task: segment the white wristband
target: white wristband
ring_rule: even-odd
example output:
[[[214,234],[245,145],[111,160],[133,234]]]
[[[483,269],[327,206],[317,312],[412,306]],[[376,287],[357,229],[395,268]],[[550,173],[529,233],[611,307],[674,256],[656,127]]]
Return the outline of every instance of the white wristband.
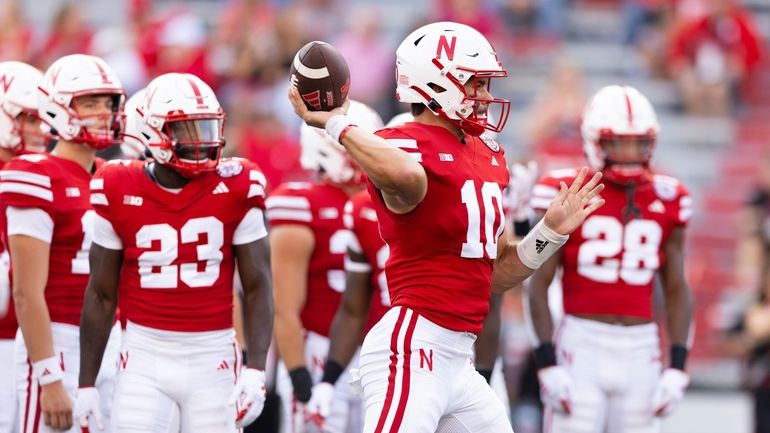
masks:
[[[335,141],[339,142],[340,136],[344,129],[352,124],[348,116],[339,114],[332,117],[327,121],[325,128],[327,134],[331,136]]]
[[[546,261],[569,239],[569,235],[560,235],[549,228],[541,220],[520,242],[517,246],[517,250],[520,261],[526,266],[531,269],[537,269]]]
[[[54,356],[33,363],[33,375],[41,386],[49,384],[63,379],[63,371],[58,358]]]

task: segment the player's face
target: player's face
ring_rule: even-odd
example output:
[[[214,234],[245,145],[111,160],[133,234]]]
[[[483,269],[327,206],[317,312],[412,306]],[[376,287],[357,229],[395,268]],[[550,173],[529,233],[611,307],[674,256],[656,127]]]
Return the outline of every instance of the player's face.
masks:
[[[46,138],[41,129],[42,120],[37,115],[30,113],[22,112],[18,117],[18,122],[21,128],[20,133],[26,150],[36,152],[42,152],[46,150]]]
[[[199,119],[197,120],[188,120],[168,122],[168,132],[175,146],[175,152],[178,158],[187,161],[202,161],[208,159],[216,160],[221,140],[220,131],[221,131],[219,119]]]
[[[117,111],[115,104],[116,97],[113,95],[88,95],[78,97],[73,100],[72,106],[80,118],[83,119],[83,123],[90,134],[106,135],[111,131],[113,122],[112,121],[114,113]]]
[[[486,77],[477,77],[473,76],[467,81],[464,86],[466,94],[469,98],[473,98],[475,103],[474,109],[477,117],[485,118],[489,104],[482,100],[490,100],[493,98],[490,92],[490,79]]]
[[[614,164],[633,165],[640,165],[649,159],[653,143],[653,139],[648,137],[620,136],[610,137],[602,138],[600,143],[606,155],[608,160]]]

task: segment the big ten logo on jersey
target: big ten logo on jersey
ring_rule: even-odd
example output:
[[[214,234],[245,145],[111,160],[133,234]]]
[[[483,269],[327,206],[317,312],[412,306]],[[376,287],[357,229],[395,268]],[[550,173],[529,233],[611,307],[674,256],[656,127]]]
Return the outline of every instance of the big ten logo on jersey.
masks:
[[[477,189],[477,183],[473,180],[466,180],[461,189],[461,201],[466,207],[468,223],[466,234],[466,241],[462,245],[460,257],[469,258],[483,258],[485,253],[491,259],[496,259],[498,237],[502,234],[504,227],[502,195],[502,191],[499,184],[495,182],[483,182],[480,189],[481,201]],[[482,222],[481,213],[482,208],[484,212],[484,218]],[[482,242],[482,231],[484,236],[484,242]]]
[[[345,253],[349,244],[351,243],[353,236],[351,231],[347,229],[340,229],[333,233],[329,240],[329,252],[333,255],[340,255]],[[330,269],[327,273],[327,278],[328,284],[335,292],[343,293],[345,289],[345,284],[346,274],[344,269]]]
[[[137,248],[150,249],[155,246],[157,250],[144,251],[138,258],[138,272],[140,276],[140,287],[148,289],[160,289],[177,288],[180,281],[192,288],[209,287],[215,284],[220,274],[220,265],[224,256],[222,249],[224,242],[224,224],[217,218],[211,216],[190,219],[178,230],[166,223],[146,225],[137,231],[135,239]],[[173,264],[179,256],[180,248],[194,248],[197,260],[189,263]],[[200,261],[205,264],[201,270]]]
[[[125,195],[124,195],[123,199],[123,203],[124,205],[133,206],[142,206],[143,204],[143,199],[141,196]]]
[[[660,265],[659,255],[662,239],[662,228],[655,220],[635,219],[624,225],[615,217],[595,215],[587,219],[581,227],[581,235],[585,240],[578,249],[577,271],[579,275],[597,282],[606,283],[616,283],[620,281],[632,285],[649,285]]]

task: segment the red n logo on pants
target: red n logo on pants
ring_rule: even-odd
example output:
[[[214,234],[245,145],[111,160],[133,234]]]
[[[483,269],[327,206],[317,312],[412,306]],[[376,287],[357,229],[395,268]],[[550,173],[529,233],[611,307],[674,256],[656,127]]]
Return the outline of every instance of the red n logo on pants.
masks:
[[[119,355],[119,368],[121,369],[125,369],[127,365],[128,357],[128,352],[124,352],[126,353],[121,352]]]
[[[433,352],[431,348],[426,352],[423,348],[419,349],[420,359],[420,368],[423,369],[427,365],[428,370],[432,372],[433,370]]]

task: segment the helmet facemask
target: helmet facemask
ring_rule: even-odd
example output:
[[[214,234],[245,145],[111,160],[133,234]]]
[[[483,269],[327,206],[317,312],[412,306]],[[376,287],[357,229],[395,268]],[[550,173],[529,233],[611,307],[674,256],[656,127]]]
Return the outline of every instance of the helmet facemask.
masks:
[[[433,63],[461,94],[460,104],[443,107],[437,100],[444,99],[439,97],[433,97],[416,86],[411,88],[426,99],[425,105],[434,113],[459,126],[464,133],[473,136],[479,136],[486,131],[497,133],[502,131],[507,121],[510,111],[510,101],[500,98],[494,98],[491,94],[491,83],[493,78],[503,78],[508,76],[507,71],[503,70],[476,70],[457,66],[450,71],[444,70],[441,61],[433,58]],[[427,85],[436,95],[446,92],[447,90],[435,84]]]
[[[624,135],[602,134],[596,144],[598,154],[603,160],[603,172],[609,181],[625,185],[633,183],[638,183],[648,176],[656,139],[655,134],[637,135]]]
[[[96,93],[74,96],[72,100],[72,124],[79,128],[79,132],[71,141],[78,143],[83,143],[95,149],[100,150],[121,142],[125,123],[125,116],[123,112],[124,94],[120,93]],[[103,102],[102,97],[109,97],[109,111],[98,111],[97,105]]]
[[[42,128],[43,122],[36,110],[22,110],[15,118],[13,124],[13,134],[19,137],[19,143],[15,150],[17,152],[24,152],[41,153],[47,150],[48,143],[51,139],[51,135],[44,132]]]
[[[163,132],[164,146],[171,150],[173,155],[166,164],[183,176],[188,178],[197,176],[202,173],[216,170],[225,142],[223,134],[224,113],[218,116],[202,115],[192,115],[177,119],[170,118],[163,124]]]

